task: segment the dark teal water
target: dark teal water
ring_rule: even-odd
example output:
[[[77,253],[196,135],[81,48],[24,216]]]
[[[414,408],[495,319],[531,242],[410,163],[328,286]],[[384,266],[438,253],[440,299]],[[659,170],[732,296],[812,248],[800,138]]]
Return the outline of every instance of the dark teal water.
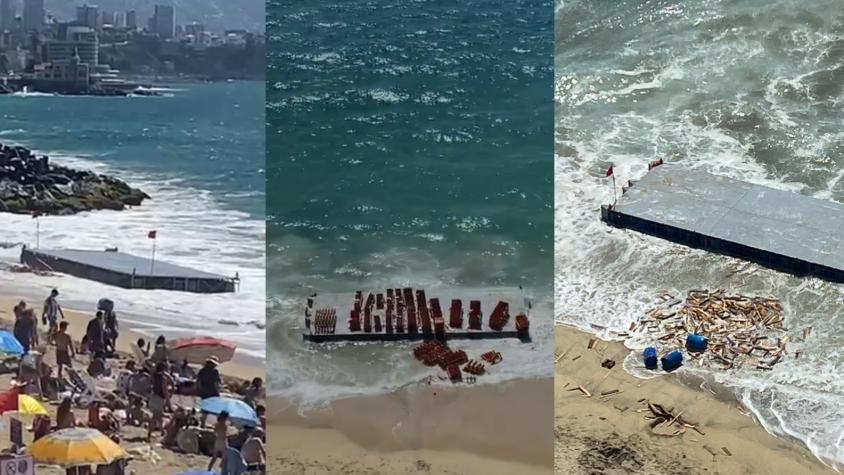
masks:
[[[302,348],[297,308],[313,290],[349,290],[358,286],[402,282],[430,286],[524,285],[532,294],[550,299],[553,270],[552,85],[552,3],[534,0],[499,3],[378,0],[313,4],[274,2],[268,5],[268,256],[271,333],[269,349],[274,388],[298,395],[322,388],[322,397],[333,396],[324,386],[385,387],[383,371],[329,364],[314,370],[313,348]],[[370,349],[384,359],[407,348]]]
[[[135,255],[150,256],[151,244],[146,235],[149,230],[158,230],[156,257],[161,260],[231,276],[238,272],[243,279],[239,294],[204,296],[179,292],[123,290],[65,276],[43,278],[25,274],[0,272],[0,285],[9,292],[42,297],[47,288],[58,286],[68,307],[89,310],[100,296],[112,298],[126,319],[135,318],[132,324],[154,335],[161,331],[173,335],[203,333],[226,334],[251,356],[264,356],[264,335],[254,325],[264,321],[265,277],[264,83],[257,82],[206,84],[179,84],[164,97],[101,98],[28,95],[0,96],[0,142],[22,144],[61,163],[115,175],[146,191],[153,198],[142,206],[122,212],[107,211],[41,219],[41,247],[97,249],[116,246]],[[35,225],[30,217],[3,215],[2,242],[35,244]],[[19,248],[0,249],[0,265],[18,260]],[[236,322],[237,326],[219,323],[223,321]]]

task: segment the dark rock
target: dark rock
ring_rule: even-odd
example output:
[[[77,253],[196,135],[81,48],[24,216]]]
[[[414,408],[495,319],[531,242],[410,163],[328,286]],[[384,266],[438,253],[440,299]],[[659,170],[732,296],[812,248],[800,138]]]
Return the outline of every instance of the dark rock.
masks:
[[[130,186],[124,182],[112,176],[98,174],[85,170],[78,170],[51,164],[47,156],[37,157],[30,150],[20,146],[5,146],[0,143],[0,212],[27,214],[38,211],[43,214],[66,215],[87,211],[104,209],[123,210],[127,206],[140,206],[149,196],[141,190]]]

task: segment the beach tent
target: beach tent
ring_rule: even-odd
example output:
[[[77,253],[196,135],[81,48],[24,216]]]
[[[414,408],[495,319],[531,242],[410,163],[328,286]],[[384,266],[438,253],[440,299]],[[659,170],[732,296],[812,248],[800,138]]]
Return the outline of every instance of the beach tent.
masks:
[[[67,428],[48,434],[36,441],[27,448],[27,452],[38,463],[56,465],[67,467],[90,465],[106,465],[127,456],[126,452],[116,443],[96,429],[82,428]]]
[[[212,337],[191,337],[173,340],[169,345],[169,353],[168,357],[172,361],[180,362],[186,360],[191,364],[202,364],[212,356],[217,358],[219,362],[225,362],[229,361],[233,358],[236,348],[234,343],[224,340]]]
[[[16,355],[23,355],[24,350],[22,345],[13,334],[6,330],[0,330],[0,351],[7,354]]]
[[[218,415],[224,412],[228,413],[233,423],[237,425],[258,427],[259,425],[257,414],[253,408],[241,400],[223,397],[212,397],[201,400],[200,405],[200,410],[207,413]]]

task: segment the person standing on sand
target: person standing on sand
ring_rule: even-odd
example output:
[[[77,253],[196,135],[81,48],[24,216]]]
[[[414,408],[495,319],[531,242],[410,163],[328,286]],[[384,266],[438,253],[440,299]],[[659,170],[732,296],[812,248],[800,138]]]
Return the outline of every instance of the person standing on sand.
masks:
[[[167,372],[167,365],[164,363],[158,363],[152,378],[152,391],[149,399],[148,406],[153,415],[148,427],[148,440],[152,441],[152,433],[155,431],[163,431],[164,427],[163,423],[166,403],[169,399],[172,391],[173,384],[172,380]]]
[[[105,343],[106,351],[112,353],[116,352],[117,339],[119,334],[118,329],[118,323],[116,314],[113,310],[106,312],[104,317],[105,337]]]
[[[61,379],[63,367],[72,368],[72,359],[75,355],[72,339],[67,333],[68,325],[69,325],[67,321],[62,321],[59,326],[59,330],[54,337],[54,341],[56,346],[56,352],[57,374],[59,379]]]
[[[62,309],[57,300],[59,293],[58,289],[53,289],[51,292],[49,297],[45,300],[42,315],[42,320],[44,324],[49,324],[48,331],[48,344],[53,344],[53,336],[57,329],[57,323],[59,314],[64,321],[65,317]]]
[[[91,354],[95,354],[100,352],[104,352],[105,348],[103,321],[103,311],[98,311],[95,317],[88,322],[85,335],[88,349]]]
[[[228,421],[229,415],[225,410],[217,416],[217,421],[214,428],[215,440],[211,459],[207,470],[211,471],[218,458],[221,460],[221,465],[223,462],[223,458],[228,447]]]
[[[197,375],[196,382],[197,396],[203,399],[214,397],[218,397],[220,393],[221,378],[217,368],[218,362],[217,358],[213,356],[206,360],[204,367],[200,369]],[[204,428],[207,418],[207,413],[203,411],[201,417],[200,426]]]
[[[28,354],[32,345],[37,343],[34,337],[36,325],[35,316],[32,309],[27,309],[25,302],[20,302],[15,308],[15,315],[16,317],[14,325],[13,333],[15,337],[22,345],[24,354]]]

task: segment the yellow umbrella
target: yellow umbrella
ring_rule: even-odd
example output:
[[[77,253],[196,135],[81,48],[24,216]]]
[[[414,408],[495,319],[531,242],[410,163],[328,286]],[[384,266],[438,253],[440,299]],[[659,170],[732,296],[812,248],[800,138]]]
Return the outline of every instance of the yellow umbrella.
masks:
[[[28,395],[22,394],[18,394],[18,413],[24,415],[47,415],[48,413],[46,409],[34,398]]]
[[[124,450],[117,444],[96,429],[82,428],[68,428],[56,431],[41,438],[28,447],[28,452],[34,459],[38,463],[57,465],[66,467],[84,465],[93,465],[108,464],[116,460],[126,457]]]

